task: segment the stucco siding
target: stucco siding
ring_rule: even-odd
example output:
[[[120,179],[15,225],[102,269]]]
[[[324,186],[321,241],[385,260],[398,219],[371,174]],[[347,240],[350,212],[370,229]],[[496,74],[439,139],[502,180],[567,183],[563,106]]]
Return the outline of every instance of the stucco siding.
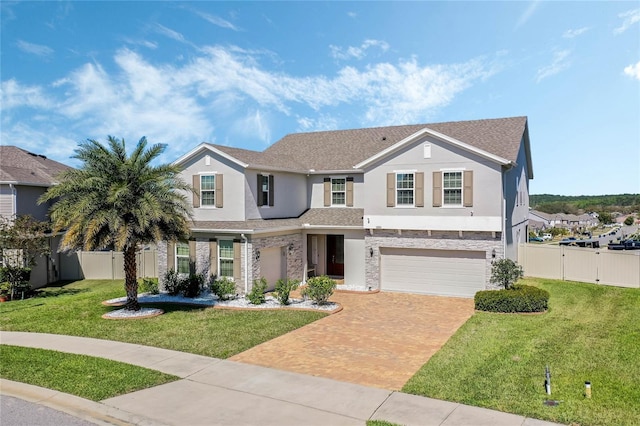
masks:
[[[245,182],[244,169],[238,165],[224,158],[210,152],[208,153],[202,153],[196,157],[189,160],[183,166],[182,177],[187,183],[191,184],[193,175],[206,174],[223,174],[223,208],[218,208],[211,206],[193,208],[194,218],[195,221],[218,221],[222,220],[233,221],[240,221],[245,220]],[[193,199],[193,193],[186,193],[189,204]],[[207,165],[207,155],[209,158],[209,165]]]
[[[416,216],[449,217],[453,216],[468,217],[501,217],[501,199],[502,195],[501,166],[476,154],[465,151],[450,144],[429,136],[415,142],[394,155],[382,160],[365,171],[364,206],[366,214],[372,216]],[[469,207],[433,207],[433,173],[444,170],[460,171],[467,170],[473,171],[473,206]],[[387,207],[387,173],[394,173],[400,171],[424,173],[424,207]],[[429,145],[430,154],[429,158],[425,158],[425,145]]]
[[[350,286],[365,287],[365,266],[366,260],[365,256],[369,256],[365,251],[364,231],[355,231],[353,232],[344,233],[344,284]]]
[[[528,238],[527,225],[529,217],[529,185],[525,146],[523,141],[519,152],[517,162],[515,167],[505,172],[504,176],[505,182],[505,204],[506,208],[505,231],[505,257],[515,260],[518,260],[518,245],[527,242]]]
[[[303,213],[307,207],[307,191],[306,176],[300,174],[276,172],[262,172],[258,170],[246,170],[245,175],[245,197],[246,215],[247,219],[262,219],[277,218],[296,217]],[[257,206],[257,200],[259,195],[258,191],[257,176],[262,173],[273,176],[274,205]]]
[[[321,208],[325,207],[324,202],[324,178],[342,178],[353,177],[353,208],[363,208],[365,197],[365,190],[364,175],[361,173],[354,173],[352,174],[313,175],[311,175],[307,178],[308,184],[308,201],[310,208]]]

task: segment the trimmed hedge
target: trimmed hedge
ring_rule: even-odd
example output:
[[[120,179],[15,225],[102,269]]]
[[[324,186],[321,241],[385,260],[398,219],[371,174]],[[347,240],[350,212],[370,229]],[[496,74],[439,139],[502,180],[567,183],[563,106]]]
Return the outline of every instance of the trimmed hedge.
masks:
[[[545,290],[536,287],[516,284],[511,289],[479,291],[475,295],[475,309],[483,311],[509,313],[543,312],[547,310],[548,306],[549,293]]]

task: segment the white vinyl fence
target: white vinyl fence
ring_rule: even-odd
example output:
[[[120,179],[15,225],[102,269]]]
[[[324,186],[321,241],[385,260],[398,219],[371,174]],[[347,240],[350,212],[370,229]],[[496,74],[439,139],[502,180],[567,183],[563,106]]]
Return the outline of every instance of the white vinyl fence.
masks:
[[[90,279],[124,279],[124,257],[122,252],[110,251],[99,252],[91,251],[79,251],[74,253],[64,254],[60,254],[60,279],[65,280]],[[158,277],[158,256],[156,250],[145,250],[137,253],[137,270],[138,278],[151,277]]]
[[[640,288],[640,250],[625,251],[585,248],[562,246],[527,244],[520,244],[519,249],[518,263],[523,267],[525,276],[584,282],[623,287]]]

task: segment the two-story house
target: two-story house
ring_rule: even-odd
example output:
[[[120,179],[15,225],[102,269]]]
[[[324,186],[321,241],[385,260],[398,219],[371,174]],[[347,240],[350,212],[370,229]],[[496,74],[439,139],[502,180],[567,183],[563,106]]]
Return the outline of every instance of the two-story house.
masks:
[[[186,194],[193,201],[194,217],[191,239],[182,243],[159,243],[159,271],[161,275],[169,268],[185,274],[191,271],[235,278],[239,294],[249,291],[255,278],[265,277],[272,289],[277,279],[286,277],[304,280],[312,275],[330,275],[349,288],[472,297],[476,291],[488,288],[492,259],[504,257],[517,259],[518,243],[527,241],[528,181],[533,177],[526,116],[509,118],[292,134],[286,136],[262,152],[203,143],[174,162],[183,168],[183,178],[193,184],[196,194]]]
[[[52,203],[38,205],[37,200],[46,190],[57,182],[56,176],[70,167],[39,154],[32,153],[15,146],[0,146],[0,217],[8,219],[23,215],[29,215],[40,221],[48,221],[48,211]],[[61,254],[57,252],[59,237],[51,237],[51,255],[37,260],[37,264],[31,274],[31,282],[33,287],[39,287],[58,280],[60,259]]]

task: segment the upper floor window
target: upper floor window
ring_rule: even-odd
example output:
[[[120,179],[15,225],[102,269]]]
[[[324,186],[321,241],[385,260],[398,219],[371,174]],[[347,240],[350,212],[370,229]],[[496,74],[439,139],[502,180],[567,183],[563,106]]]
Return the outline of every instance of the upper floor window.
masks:
[[[175,252],[176,260],[176,272],[180,274],[190,274],[190,251],[188,243],[180,242],[176,244],[176,254]]]
[[[331,198],[333,206],[342,206],[346,205],[346,178],[331,178]]]
[[[414,206],[414,173],[396,173],[396,205],[401,206]]]
[[[257,174],[257,192],[256,197],[258,206],[274,206],[274,175]]]
[[[201,178],[200,192],[201,202],[201,206],[215,206],[215,175],[202,175]]]
[[[463,184],[462,171],[458,172],[443,172],[443,204],[453,206],[462,206],[462,198]]]

